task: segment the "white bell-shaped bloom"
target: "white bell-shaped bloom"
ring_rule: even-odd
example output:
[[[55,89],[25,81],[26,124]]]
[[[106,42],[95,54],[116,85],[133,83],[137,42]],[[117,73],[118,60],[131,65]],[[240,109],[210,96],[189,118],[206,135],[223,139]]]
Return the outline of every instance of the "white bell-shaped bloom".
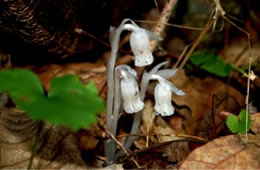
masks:
[[[163,86],[159,83],[158,83],[155,88],[154,95],[155,99],[155,103],[154,110],[155,110],[157,115],[165,116],[169,116],[173,114],[174,113],[174,109],[171,103],[172,97],[172,93],[169,89],[164,86]]]
[[[134,55],[135,65],[140,67],[150,65],[154,60],[153,56],[150,49],[150,40],[154,39],[155,40],[161,40],[163,39],[159,36],[151,32],[138,27],[137,26],[131,34],[130,39],[130,45]]]
[[[180,89],[179,89],[176,87],[170,82],[164,78],[158,75],[155,74],[150,77],[153,79],[155,79],[159,81],[160,82],[156,85],[154,93],[155,101],[155,106],[154,108],[156,112],[156,114],[163,116],[169,116],[173,114],[174,114],[174,107],[173,107],[171,102],[172,100],[172,93],[174,93],[181,96],[186,95],[186,93]]]
[[[138,29],[138,31],[133,31],[130,37],[130,42],[131,48],[135,57],[135,66],[144,66],[152,64],[153,60],[153,56],[150,50],[150,43],[149,37],[145,31],[141,29]]]
[[[121,78],[120,86],[121,90],[121,94],[123,99],[123,107],[126,113],[135,113],[140,111],[144,108],[144,104],[141,100],[140,98],[138,85],[134,76],[126,71],[127,70],[120,70]]]

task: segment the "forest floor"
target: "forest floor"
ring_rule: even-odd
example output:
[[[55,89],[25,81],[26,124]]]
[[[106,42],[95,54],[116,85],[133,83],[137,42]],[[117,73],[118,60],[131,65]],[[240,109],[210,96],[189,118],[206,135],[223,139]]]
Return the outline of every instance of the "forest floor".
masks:
[[[169,79],[171,83],[185,92],[185,96],[173,95],[172,100],[175,111],[174,115],[162,117],[155,115],[153,91],[155,84],[151,84],[147,91],[138,134],[131,134],[137,137],[129,151],[128,155],[122,157],[106,168],[115,169],[133,169],[137,168],[152,169],[260,169],[260,163],[260,111],[260,77],[260,9],[254,6],[253,0],[248,2],[247,6],[238,1],[221,3],[222,7],[215,0],[210,3],[206,1],[195,2],[191,0],[186,2],[186,11],[178,11],[182,4],[169,4],[172,0],[167,1],[159,0],[150,9],[140,14],[135,21],[141,27],[162,35],[163,41],[151,45],[155,60],[152,67],[164,61],[168,62],[163,68],[178,68],[177,73]],[[7,96],[1,93],[0,102],[0,168],[10,168],[14,169],[27,168],[29,163],[32,163],[31,168],[41,169],[80,168],[102,168],[106,161],[104,154],[104,142],[107,138],[105,125],[106,119],[105,112],[99,116],[99,122],[86,129],[74,132],[66,128],[36,121],[32,121],[26,114],[16,108]],[[58,76],[70,74],[77,75],[83,83],[94,81],[101,97],[105,100],[107,96],[106,73],[106,64],[110,54],[109,44],[107,39],[109,30],[105,30],[107,38],[95,36],[95,31],[90,34],[86,31],[79,34],[92,40],[102,48],[102,54],[93,45],[86,50],[95,51],[91,60],[67,58],[41,64],[24,63],[20,64],[10,58],[13,51],[0,53],[0,65],[3,69],[10,68],[21,68],[28,69],[37,74],[46,92],[50,91],[50,83],[51,79]],[[238,116],[242,110],[248,110],[252,121],[248,133],[232,133],[226,123],[228,116],[233,115]],[[131,136],[130,132],[133,115],[126,114],[121,110],[116,136],[117,142],[122,143],[126,137]],[[122,34],[121,39],[119,53],[116,65],[123,64],[133,65],[132,55],[129,45],[130,34]],[[144,68],[134,67],[139,77],[143,73]],[[38,140],[38,149],[33,149],[36,139]],[[118,11],[114,11],[113,19],[119,16]],[[171,9],[168,16],[164,13],[167,8]],[[38,129],[39,125],[41,130],[40,135]],[[144,69],[150,70],[152,66]],[[32,153],[35,154],[32,161]],[[242,121],[240,117],[237,121]]]

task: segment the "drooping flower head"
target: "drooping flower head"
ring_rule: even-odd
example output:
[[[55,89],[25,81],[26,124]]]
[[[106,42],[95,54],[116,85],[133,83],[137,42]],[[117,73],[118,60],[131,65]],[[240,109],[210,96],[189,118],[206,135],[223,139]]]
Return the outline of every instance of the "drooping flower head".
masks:
[[[114,55],[117,50],[118,50],[118,46],[120,38],[120,33],[124,30],[126,30],[131,31],[130,40],[130,45],[134,55],[135,65],[140,67],[145,66],[152,64],[153,60],[153,56],[150,49],[150,40],[154,40],[161,41],[162,39],[160,36],[154,33],[144,29],[140,28],[135,22],[130,19],[124,19],[118,28],[117,30],[115,27],[110,27],[110,34],[109,38],[111,46],[113,47],[112,51]],[[115,57],[115,55],[112,56]]]
[[[172,93],[174,93],[178,95],[185,95],[185,92],[184,92],[176,87],[170,82],[167,79],[173,76],[177,71],[177,69],[168,69],[158,70],[164,65],[168,63],[166,62],[162,62],[157,65],[150,71],[147,73],[146,71],[143,75],[141,83],[141,96],[143,97],[145,96],[145,92],[150,80],[158,80],[159,82],[156,86],[154,91],[155,103],[154,109],[155,109],[157,115],[165,116],[169,116],[173,114],[174,112],[174,107],[173,107],[171,102],[172,98]]]
[[[123,109],[124,109],[126,113],[135,113],[140,111],[144,108],[144,104],[141,100],[140,98],[138,85],[136,81],[136,74],[135,70],[131,69],[129,66],[125,65],[119,70],[120,72],[121,78],[120,85],[121,93],[123,101]]]
[[[172,100],[172,93],[174,93],[181,96],[186,95],[186,93],[180,89],[179,89],[176,87],[170,82],[162,77],[158,75],[155,74],[150,77],[153,79],[155,79],[159,81],[160,82],[156,85],[154,93],[155,100],[155,104],[154,108],[157,114],[163,116],[169,116],[173,114],[174,112],[174,107],[173,107],[171,102]]]
[[[152,53],[150,49],[150,40],[161,40],[163,39],[159,36],[151,32],[141,28],[140,29],[137,25],[135,30],[131,33],[130,40],[130,45],[134,55],[135,65],[140,67],[150,65],[154,61]]]

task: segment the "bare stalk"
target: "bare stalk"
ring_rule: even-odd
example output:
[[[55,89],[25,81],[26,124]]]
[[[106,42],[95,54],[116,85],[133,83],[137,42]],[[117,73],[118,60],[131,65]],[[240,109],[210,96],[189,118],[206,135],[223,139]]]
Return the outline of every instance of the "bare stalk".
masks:
[[[235,27],[239,30],[247,35],[248,39],[249,58],[248,73],[247,89],[246,100],[246,141],[248,141],[248,121],[249,107],[249,103],[250,87],[250,81],[251,67],[252,63],[251,48],[251,38],[249,33],[240,27],[230,20],[225,16],[225,12],[222,7],[219,1],[220,0],[214,0],[214,2],[216,5],[216,10],[220,11],[221,13],[222,18]]]
[[[251,69],[252,61],[251,50],[250,35],[248,35],[248,39],[249,53],[249,58],[248,73],[248,77],[247,88],[246,103],[246,141],[248,141],[248,114],[250,114],[249,111],[249,103],[250,87],[250,79]]]
[[[190,49],[187,53],[185,57],[184,58],[184,59],[179,67],[179,69],[182,69],[192,54],[195,49],[199,44],[203,38],[209,30],[212,27],[219,17],[221,13],[219,12],[221,11],[217,11],[217,14],[212,19],[206,26],[202,32],[201,32],[199,36],[194,43]]]
[[[177,2],[177,0],[169,0],[165,5],[163,10],[155,27],[154,28],[153,32],[161,36],[163,32],[165,29],[166,25],[163,23],[167,23],[170,18],[170,17],[172,13],[172,11],[175,6]],[[153,52],[156,47],[158,43],[158,41],[152,41],[150,47],[152,52]]]
[[[113,28],[110,29],[110,37],[111,51],[111,55],[108,61],[107,66],[107,83],[108,87],[107,100],[107,128],[110,130],[116,128],[117,124],[114,123],[117,122],[118,115],[113,115],[114,96],[115,94],[114,84],[115,84],[114,74],[115,63],[118,49],[120,40],[120,35],[122,31],[127,30],[132,30],[132,26],[128,24],[124,24],[127,22],[132,20],[129,19],[124,19],[126,20],[123,20],[119,27],[117,29]],[[109,163],[113,162],[115,153],[115,143],[112,139],[108,139],[105,144],[105,149],[104,153],[107,158],[108,162]]]

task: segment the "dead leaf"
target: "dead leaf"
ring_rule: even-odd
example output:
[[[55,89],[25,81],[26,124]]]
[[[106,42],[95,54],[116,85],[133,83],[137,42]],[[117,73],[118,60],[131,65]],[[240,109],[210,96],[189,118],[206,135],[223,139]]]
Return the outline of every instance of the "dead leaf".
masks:
[[[155,117],[154,111],[153,108],[153,103],[149,100],[148,99],[145,103],[145,107],[142,112],[141,114],[142,118],[141,116],[140,133],[143,134],[150,134],[154,133],[152,131],[153,124]],[[145,137],[139,138],[134,142],[137,148],[142,149],[149,146],[149,141],[154,137],[149,137],[143,138]]]
[[[100,129],[98,125],[95,124],[95,125],[90,126],[87,130],[83,130],[78,133],[78,137],[79,145],[80,150],[89,151],[95,150],[97,146],[98,142],[99,144],[100,139],[105,138],[105,132]]]
[[[35,157],[33,161],[32,168],[35,169],[84,169],[87,167],[85,163],[81,158],[81,153],[77,145],[76,134],[67,129],[63,127],[59,127],[48,124],[42,124],[38,121],[31,120],[29,116],[15,108],[4,108],[0,110],[0,169],[25,169],[28,167],[33,147],[39,128],[43,125],[40,135],[40,137]]]
[[[251,115],[252,123],[251,129],[254,133],[259,134],[260,134],[260,113],[256,113]]]
[[[159,116],[155,116],[152,102],[148,100],[146,103],[144,110],[142,112],[142,119],[140,129],[142,134],[155,134],[155,136],[140,137],[135,141],[135,145],[140,149],[147,147],[152,144],[162,143],[168,141],[180,139],[182,137],[173,136],[169,136],[176,134],[176,130],[175,132],[164,119]],[[175,142],[168,145],[164,146],[161,147],[162,156],[167,157],[168,161],[175,162],[184,160],[190,152],[188,146],[188,142]],[[152,167],[155,168],[157,164],[158,163],[153,163]],[[178,125],[180,129],[182,125]],[[179,121],[181,120],[177,119],[175,120]],[[178,129],[180,131],[184,131],[179,129]]]
[[[214,138],[221,130],[224,125],[223,120],[219,118],[218,114],[223,110],[232,111],[237,109],[244,105],[244,96],[237,90],[232,87],[227,85],[221,81],[215,78],[208,77],[202,80],[198,78],[191,76],[188,77],[184,71],[185,70],[180,70],[170,79],[173,84],[180,88],[188,94],[185,96],[173,96],[173,100],[177,106],[183,107],[179,109],[177,107],[177,112],[185,118],[184,123],[184,128],[187,134],[192,135],[200,136],[204,138]],[[211,130],[210,132],[207,130]]]
[[[172,143],[163,147],[164,152],[163,155],[163,156],[168,158],[166,159],[170,162],[179,162],[185,160],[190,152],[188,144],[188,142],[176,142]]]
[[[258,169],[260,166],[260,147],[259,143],[260,137],[253,135],[249,134],[249,140],[247,144],[245,142],[245,135],[232,135],[218,138],[193,151],[183,163],[180,167],[180,169]]]
[[[169,134],[176,134],[176,132],[169,126],[167,122],[164,121],[161,117],[157,116],[153,125],[153,127],[152,131],[156,134],[166,135]],[[157,140],[156,143],[160,143],[173,140],[179,139],[181,137],[171,136],[162,136],[158,135],[157,138],[158,142]]]
[[[106,84],[106,68],[104,64],[95,64],[86,62],[82,63],[71,63],[63,65],[54,64],[50,64],[42,67],[30,66],[26,66],[25,68],[29,69],[37,73],[44,87],[47,91],[50,89],[50,80],[55,77],[64,75],[69,74],[75,75],[79,76],[80,80],[85,83],[90,80],[94,81],[102,97],[106,97],[105,96],[104,88]]]
[[[225,59],[226,62],[233,64],[238,67],[246,65],[248,65],[249,59],[248,60],[249,52],[249,51],[247,47],[248,46],[247,41],[234,41],[234,42],[231,46],[230,44],[226,50],[226,55],[227,57]],[[251,48],[252,63],[259,59],[260,55],[260,43],[254,43]]]

